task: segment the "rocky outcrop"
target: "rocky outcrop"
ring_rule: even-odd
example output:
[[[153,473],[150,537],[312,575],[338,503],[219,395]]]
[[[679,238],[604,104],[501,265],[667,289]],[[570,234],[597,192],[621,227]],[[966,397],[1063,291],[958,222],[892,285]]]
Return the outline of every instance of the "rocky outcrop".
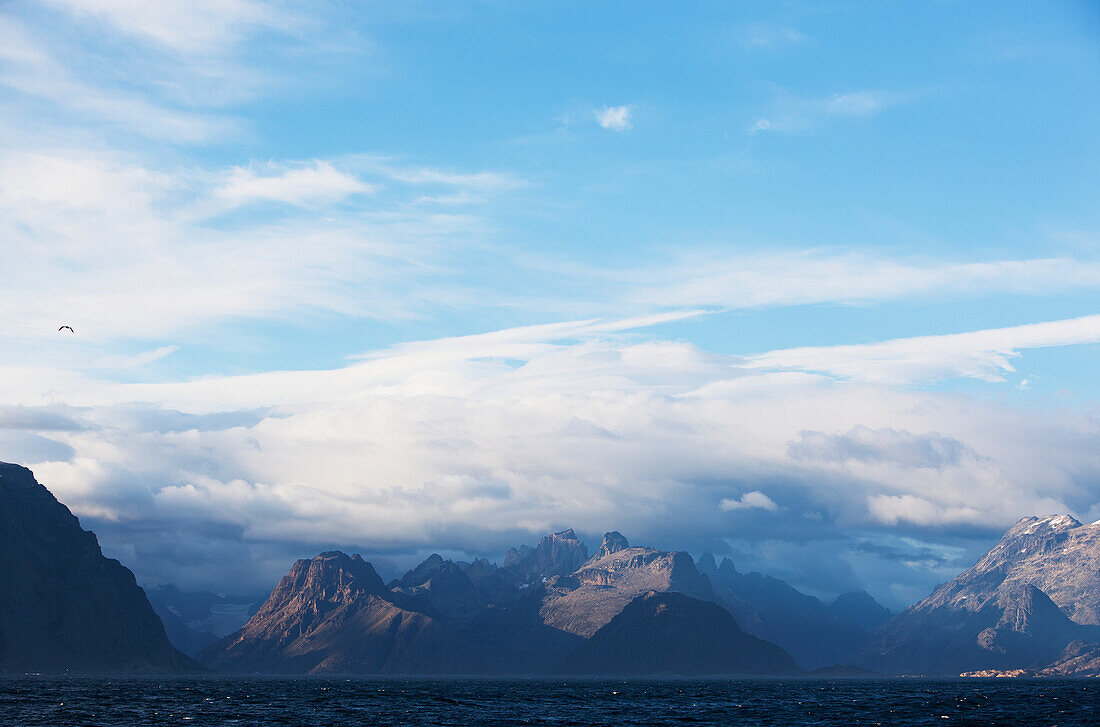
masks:
[[[1038,676],[1063,677],[1100,677],[1100,643],[1089,643],[1082,640],[1077,640],[1069,643],[1056,660],[1039,671]]]
[[[563,661],[558,671],[568,674],[585,675],[791,675],[801,673],[793,659],[777,646],[743,633],[729,613],[717,604],[692,598],[680,593],[651,591],[636,598],[573,653]]]
[[[202,671],[200,666],[171,646],[161,623],[131,572],[116,560],[104,558],[95,535],[82,529],[77,518],[34,478],[30,470],[17,465],[0,463],[0,672],[126,672],[171,673]]]
[[[622,534],[617,531],[611,531],[604,534],[601,546],[593,557],[594,560],[600,560],[606,556],[630,547],[628,541]]]
[[[570,574],[588,560],[588,549],[577,537],[572,528],[545,536],[534,549],[527,548],[518,550],[512,549],[506,558],[506,566],[518,573],[529,582]]]
[[[641,547],[625,547],[590,560],[570,575],[549,580],[546,584],[546,595],[541,612],[543,622],[552,627],[586,638],[590,637],[637,597],[651,591],[676,591],[702,600],[717,601],[709,581],[700,574],[690,556],[683,552],[673,552]]]
[[[708,576],[721,603],[731,611],[746,632],[779,645],[791,654],[802,667],[812,669],[844,662],[866,644],[871,635],[889,616],[889,612],[863,592],[841,595],[830,607],[811,596],[800,592],[782,580],[756,573],[740,573],[728,558],[717,564],[711,555],[706,554],[699,560],[699,570]]]
[[[859,663],[880,671],[949,674],[987,670],[1036,670],[1055,660],[1071,641],[1100,642],[1100,628],[1094,625],[1098,584],[1096,524],[1084,526],[1068,516],[1022,519],[978,563],[884,625],[857,658]],[[1058,594],[1060,601],[1053,600],[1043,586]],[[1067,614],[1073,614],[1080,622],[1072,621]]]

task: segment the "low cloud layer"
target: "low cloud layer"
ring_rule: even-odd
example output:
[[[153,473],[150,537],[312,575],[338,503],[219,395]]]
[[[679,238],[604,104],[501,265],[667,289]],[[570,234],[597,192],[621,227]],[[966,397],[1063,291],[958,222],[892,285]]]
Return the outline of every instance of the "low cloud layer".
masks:
[[[100,533],[109,552],[131,564],[142,579],[224,588],[269,586],[291,558],[339,546],[402,565],[430,549],[499,558],[505,548],[571,526],[593,540],[606,529],[619,529],[637,542],[737,555],[743,566],[769,568],[819,592],[863,585],[891,601],[940,580],[952,568],[895,539],[904,535],[934,544],[988,538],[1024,514],[1066,512],[1096,520],[1100,458],[1093,445],[1100,430],[1096,416],[1067,412],[1038,416],[952,394],[832,379],[813,372],[768,371],[682,343],[649,339],[630,330],[661,319],[617,322],[588,321],[403,345],[336,370],[284,372],[166,384],[118,384],[87,379],[66,386],[58,377],[23,381],[3,394],[21,402],[0,411],[0,419],[54,446],[33,448],[0,436],[1,457],[27,462],[53,491]],[[823,576],[807,548],[849,565]],[[887,582],[867,583],[884,565],[892,566]],[[50,405],[48,392],[64,395],[67,406]],[[899,566],[897,552],[915,553]]]

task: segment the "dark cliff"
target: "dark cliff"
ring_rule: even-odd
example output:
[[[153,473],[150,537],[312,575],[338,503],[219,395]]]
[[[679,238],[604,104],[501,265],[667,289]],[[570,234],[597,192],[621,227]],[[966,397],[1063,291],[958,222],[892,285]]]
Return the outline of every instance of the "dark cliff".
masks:
[[[77,518],[32,476],[30,469],[0,462],[0,671],[8,672],[123,672],[168,673],[200,671],[200,667],[169,644],[164,628],[131,572],[116,560],[104,557],[94,534],[82,529]]]

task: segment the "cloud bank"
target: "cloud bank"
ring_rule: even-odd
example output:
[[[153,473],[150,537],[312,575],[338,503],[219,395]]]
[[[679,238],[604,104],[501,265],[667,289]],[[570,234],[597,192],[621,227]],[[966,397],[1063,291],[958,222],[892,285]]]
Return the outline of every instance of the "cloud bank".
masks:
[[[505,548],[556,528],[573,527],[590,537],[617,528],[640,542],[738,554],[743,565],[783,556],[794,582],[824,590],[865,585],[855,573],[895,547],[910,555],[877,590],[889,601],[940,579],[955,563],[914,558],[927,540],[989,536],[1026,513],[1068,512],[1096,520],[1100,458],[1093,445],[1100,430],[1096,415],[1068,412],[1036,415],[950,393],[882,386],[877,375],[838,379],[793,368],[781,352],[749,360],[710,354],[687,343],[646,339],[642,328],[666,317],[619,321],[582,321],[401,345],[333,370],[279,372],[161,384],[127,384],[70,375],[4,370],[2,421],[38,439],[37,450],[0,433],[0,456],[29,460],[44,482],[102,535],[108,551],[134,565],[142,579],[263,588],[285,568],[287,558],[331,547],[348,547],[404,563],[430,548],[499,558]],[[1065,322],[1014,331],[967,334],[988,346],[1071,343],[1081,323]],[[866,367],[906,365],[909,348],[890,341]],[[851,565],[822,582],[809,553],[816,549]],[[985,376],[964,366],[955,376]],[[216,559],[219,584],[208,583]]]

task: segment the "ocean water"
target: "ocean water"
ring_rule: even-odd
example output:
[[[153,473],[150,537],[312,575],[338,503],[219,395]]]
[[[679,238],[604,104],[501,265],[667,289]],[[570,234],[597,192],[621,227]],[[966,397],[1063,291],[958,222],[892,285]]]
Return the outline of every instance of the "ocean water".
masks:
[[[0,724],[65,726],[274,725],[348,726],[353,725],[607,725],[624,726],[647,725],[965,725],[1100,725],[1100,681],[987,679],[977,680],[898,679],[894,680],[640,680],[281,678],[210,677],[84,677],[0,676]]]

